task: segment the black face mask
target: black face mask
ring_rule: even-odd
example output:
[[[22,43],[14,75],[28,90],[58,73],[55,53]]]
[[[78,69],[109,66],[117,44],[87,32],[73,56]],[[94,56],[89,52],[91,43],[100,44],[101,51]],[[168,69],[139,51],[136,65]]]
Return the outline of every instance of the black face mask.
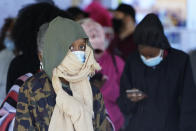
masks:
[[[113,18],[112,21],[112,25],[115,33],[119,34],[122,28],[123,24],[123,20],[115,18]]]

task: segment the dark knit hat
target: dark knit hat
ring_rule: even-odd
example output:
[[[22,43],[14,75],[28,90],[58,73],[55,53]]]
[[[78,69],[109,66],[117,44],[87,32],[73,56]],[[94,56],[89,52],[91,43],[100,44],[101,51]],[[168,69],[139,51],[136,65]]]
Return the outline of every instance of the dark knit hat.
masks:
[[[146,45],[163,49],[167,49],[170,48],[170,45],[167,38],[166,37],[164,33],[163,25],[162,25],[160,20],[159,20],[158,16],[152,13],[150,14],[149,14],[137,25],[133,35],[134,43],[138,45]]]
[[[86,12],[82,10],[78,7],[73,6],[73,7],[68,8],[67,10],[68,14],[69,12],[71,16],[75,19],[78,15],[82,15],[86,18],[90,15]]]
[[[130,15],[135,22],[135,10],[132,6],[125,4],[121,4],[117,7],[116,11],[119,11],[127,15]]]

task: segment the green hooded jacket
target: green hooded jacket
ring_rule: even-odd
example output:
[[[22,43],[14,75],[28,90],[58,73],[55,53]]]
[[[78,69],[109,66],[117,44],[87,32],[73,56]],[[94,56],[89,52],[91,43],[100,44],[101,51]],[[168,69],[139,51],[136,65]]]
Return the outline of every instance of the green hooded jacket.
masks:
[[[47,29],[43,39],[44,44],[43,49],[43,64],[45,72],[46,72],[51,80],[52,76],[52,73],[53,69],[59,65],[66,55],[68,51],[71,44],[75,41],[82,38],[87,39],[89,39],[88,38],[82,27],[77,23],[69,19],[64,18],[60,17],[57,17],[49,23],[49,25],[48,29]],[[88,41],[88,45],[90,46],[90,44]]]

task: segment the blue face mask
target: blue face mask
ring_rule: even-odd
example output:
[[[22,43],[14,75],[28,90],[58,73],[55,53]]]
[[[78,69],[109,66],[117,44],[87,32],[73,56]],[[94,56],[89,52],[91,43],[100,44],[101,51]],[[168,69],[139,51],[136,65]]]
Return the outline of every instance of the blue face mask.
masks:
[[[152,67],[156,66],[161,63],[162,59],[163,61],[162,53],[163,55],[163,50],[161,50],[159,55],[153,58],[147,59],[142,55],[141,54],[141,58],[143,62],[146,66]]]
[[[13,51],[15,48],[15,44],[14,43],[10,38],[6,37],[4,40],[4,45],[8,50]]]
[[[73,51],[72,53],[76,55],[76,56],[79,60],[80,61],[83,63],[85,62],[85,52],[83,51]]]

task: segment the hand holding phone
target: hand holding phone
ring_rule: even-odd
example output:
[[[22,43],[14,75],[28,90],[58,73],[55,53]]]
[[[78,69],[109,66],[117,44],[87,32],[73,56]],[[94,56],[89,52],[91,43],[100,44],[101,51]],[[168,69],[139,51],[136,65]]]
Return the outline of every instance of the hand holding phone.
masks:
[[[132,102],[137,102],[142,100],[148,96],[142,91],[138,89],[133,88],[135,89],[126,90],[127,96]]]

